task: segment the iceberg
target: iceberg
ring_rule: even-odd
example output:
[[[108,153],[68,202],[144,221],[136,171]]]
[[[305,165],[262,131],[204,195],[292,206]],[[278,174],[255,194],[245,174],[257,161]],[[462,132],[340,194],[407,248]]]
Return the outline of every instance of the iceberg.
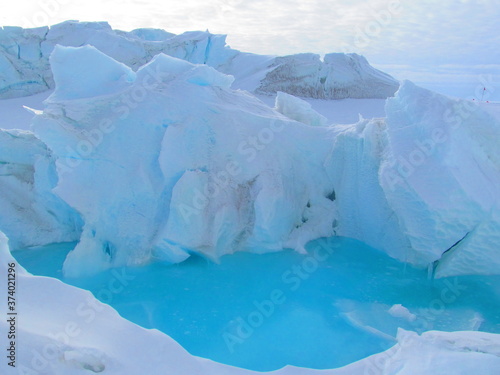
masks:
[[[55,87],[49,57],[56,46],[77,47],[90,45],[135,71],[161,53],[197,64],[206,64],[224,73],[235,76],[234,87],[273,95],[277,90],[295,95],[318,98],[385,98],[394,94],[398,86],[398,82],[390,76],[371,67],[363,57],[353,54],[335,54],[327,55],[322,63],[318,55],[312,55],[304,61],[303,55],[280,57],[251,54],[232,49],[226,45],[226,36],[196,31],[175,35],[159,29],[139,29],[128,32],[114,30],[105,22],[89,22],[67,21],[56,25],[32,29],[23,29],[19,27],[5,27],[0,29],[0,99],[32,95]],[[286,85],[287,81],[293,81],[292,85]]]
[[[429,266],[436,277],[471,274],[499,274],[500,268],[498,248],[492,244],[499,240],[499,157],[495,142],[500,136],[500,121],[470,101],[449,98],[418,87],[406,80],[393,98],[386,99],[386,119],[361,120],[355,125],[335,127],[341,130],[335,139],[332,157],[337,157],[330,170],[338,198],[336,202],[339,220],[338,234],[359,239],[403,261],[424,267]]]
[[[212,259],[237,251],[269,252],[289,248],[304,252],[304,245],[313,239],[335,235],[356,238],[400,260],[431,269],[437,277],[466,274],[497,274],[500,270],[496,245],[499,231],[498,208],[499,156],[493,140],[500,136],[499,120],[472,103],[451,99],[417,87],[405,81],[394,97],[387,100],[385,118],[359,120],[356,124],[325,126],[325,119],[302,100],[285,93],[279,93],[274,110],[247,92],[233,89],[234,79],[205,64],[198,64],[161,54],[136,71],[106,55],[94,47],[56,47],[50,58],[56,89],[33,121],[34,134],[50,152],[55,167],[52,192],[82,218],[83,228],[78,246],[68,257],[64,267],[67,276],[76,276],[116,266],[142,264],[150,261],[181,262],[195,252]],[[15,242],[8,215],[3,215],[0,222]],[[74,223],[72,216],[60,214],[63,222]]]
[[[399,85],[391,76],[370,66],[364,57],[354,53],[348,54],[338,53],[326,54],[322,62],[320,56],[315,54],[302,54],[280,57],[276,58],[272,65],[272,70],[267,73],[257,90],[258,93],[273,93],[281,91],[297,96],[324,99],[365,98],[385,98],[393,96]]]
[[[380,169],[380,181],[386,195],[388,203],[394,211],[416,255],[411,261],[416,264],[435,262],[437,276],[451,276],[459,274],[498,274],[500,270],[499,248],[492,245],[500,240],[500,189],[500,151],[496,144],[500,136],[500,121],[473,103],[465,100],[451,99],[418,87],[410,82],[404,82],[396,97],[388,99],[386,103],[388,147]]]
[[[55,82],[65,81],[46,101],[47,107],[34,121],[33,131],[55,153],[59,180],[54,192],[82,215],[85,224],[80,242],[65,264],[67,274],[100,270],[107,265],[140,264],[155,258],[179,261],[189,256],[188,249],[213,258],[242,249],[280,250],[284,247],[302,249],[306,242],[318,237],[332,235],[335,211],[322,161],[332,146],[320,140],[333,134],[327,127],[312,131],[304,124],[288,119],[245,92],[230,90],[233,79],[206,65],[196,65],[162,54],[134,73],[115,60],[112,73],[111,59],[93,47],[57,47],[52,55]],[[98,71],[104,63],[108,72],[106,79],[117,83],[110,86],[101,76],[94,80],[94,71],[81,71],[77,61],[84,61]],[[314,163],[303,160],[301,151],[314,143],[318,157]],[[82,85],[90,81],[85,87],[94,87],[96,96],[90,97]]]

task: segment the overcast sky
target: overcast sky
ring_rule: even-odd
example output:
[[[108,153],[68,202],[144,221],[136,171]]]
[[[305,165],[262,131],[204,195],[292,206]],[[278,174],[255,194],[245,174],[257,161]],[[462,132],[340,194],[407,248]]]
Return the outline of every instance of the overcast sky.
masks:
[[[473,95],[475,87],[480,84],[480,76],[492,75],[497,91],[494,96],[500,97],[500,0],[492,0],[300,0],[111,0],[23,0],[10,2],[8,7],[2,5],[0,9],[0,24],[28,27],[59,23],[70,18],[85,21],[108,21],[113,28],[128,30],[141,27],[154,27],[177,33],[190,30],[208,30],[214,33],[228,34],[228,44],[237,49],[250,52],[281,55],[303,52],[312,52],[323,54],[330,52],[355,52],[365,55],[372,64],[394,75],[399,79],[409,79],[419,84],[451,94],[463,96]]]

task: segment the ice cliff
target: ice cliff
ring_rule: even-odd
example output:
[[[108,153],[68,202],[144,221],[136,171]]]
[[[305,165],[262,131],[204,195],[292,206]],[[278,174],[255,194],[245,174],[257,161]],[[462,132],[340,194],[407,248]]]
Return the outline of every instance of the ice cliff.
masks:
[[[48,195],[53,193],[79,214],[84,223],[79,244],[65,262],[65,272],[70,276],[124,264],[140,264],[154,259],[179,263],[194,252],[214,259],[239,250],[266,252],[288,247],[301,251],[306,241],[334,234],[357,238],[399,259],[423,266],[434,264],[438,276],[473,273],[498,273],[498,216],[499,156],[494,140],[500,136],[500,123],[470,102],[449,99],[405,82],[394,98],[387,100],[385,119],[361,120],[353,125],[325,126],[324,119],[299,99],[280,93],[274,110],[246,92],[232,89],[233,78],[205,65],[197,65],[162,54],[136,71],[91,47],[56,47],[50,58],[56,89],[32,124],[36,138],[28,134],[33,154],[49,153],[55,167],[50,184],[43,185]],[[0,221],[13,242],[25,243],[21,235],[8,228],[14,220],[22,221],[22,210],[12,215],[3,214]],[[67,206],[51,216],[70,224]],[[13,154],[14,139],[2,139],[2,151]],[[55,238],[68,227],[54,225],[49,231]],[[28,189],[30,199],[37,199],[37,193]]]
[[[32,29],[23,29],[19,27],[8,27],[0,28],[0,99],[31,95],[54,87],[49,58],[51,53],[56,45],[75,47],[86,45],[92,45],[107,55],[135,70],[150,61],[155,55],[162,53],[197,64],[206,64],[235,77],[234,87],[262,93],[273,93],[281,91],[300,96],[337,99],[350,97],[359,98],[385,98],[394,94],[398,87],[398,82],[391,77],[371,67],[363,57],[355,54],[329,54],[322,62],[319,55],[308,54],[281,57],[267,56],[245,53],[229,48],[226,44],[224,35],[214,35],[207,32],[188,32],[178,35],[155,29],[140,29],[129,32],[114,30],[106,23],[68,21],[57,25]]]
[[[324,162],[331,147],[333,132],[329,128],[313,127],[288,119],[245,92],[229,89],[233,79],[205,65],[196,65],[161,54],[136,72],[89,46],[77,48],[57,47],[50,58],[57,87],[42,114],[35,119],[33,128],[36,134],[57,156],[58,182],[55,193],[81,214],[85,222],[81,241],[66,263],[66,271],[70,274],[110,264],[137,264],[156,258],[176,262],[189,257],[189,251],[196,251],[212,258],[243,249],[266,251],[289,247],[301,249],[306,242],[314,238],[332,235],[335,210]],[[315,145],[315,155],[308,155],[311,145]],[[95,72],[87,70],[88,66],[101,67]]]
[[[25,94],[55,86],[43,112],[36,115],[32,133],[1,131],[2,188],[0,226],[15,248],[80,238],[80,243],[66,261],[65,272],[75,274],[119,264],[140,264],[154,258],[177,263],[195,252],[214,258],[239,250],[268,251],[289,247],[302,251],[306,241],[335,234],[357,238],[399,259],[423,266],[432,264],[438,276],[467,273],[499,273],[498,254],[500,159],[494,140],[500,138],[499,121],[470,102],[448,99],[405,82],[395,96],[386,101],[386,118],[364,120],[352,125],[326,126],[328,121],[302,100],[282,91],[322,98],[371,95],[387,98],[396,87],[391,78],[372,68],[358,55],[330,54],[322,60],[311,53],[278,58],[241,53],[226,46],[224,37],[196,31],[176,36],[160,30],[141,29],[129,33],[114,31],[105,23],[81,23],[69,21],[46,29],[3,28],[0,32],[4,73],[4,97]],[[279,91],[273,110],[247,92],[234,89],[241,86],[261,92]]]

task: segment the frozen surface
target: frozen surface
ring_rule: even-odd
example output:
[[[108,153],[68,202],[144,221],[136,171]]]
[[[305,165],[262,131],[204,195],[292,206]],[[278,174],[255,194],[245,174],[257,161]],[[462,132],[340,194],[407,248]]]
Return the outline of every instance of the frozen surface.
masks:
[[[469,374],[476,373],[495,375],[500,365],[500,340],[497,334],[469,331],[477,328],[495,332],[499,330],[498,285],[494,278],[466,277],[427,282],[424,272],[407,267],[357,242],[344,239],[333,239],[308,245],[309,256],[286,252],[262,255],[244,254],[223,258],[220,266],[194,258],[179,266],[152,265],[145,268],[113,270],[87,279],[67,281],[90,288],[98,297],[116,307],[121,314],[147,327],[155,326],[168,332],[194,353],[203,351],[208,356],[222,358],[226,362],[239,361],[249,367],[272,368],[287,362],[306,364],[318,359],[316,368],[345,363],[375,352],[387,350],[340,368],[321,371],[289,366],[269,374],[382,375]],[[194,357],[168,336],[158,331],[141,328],[121,317],[109,306],[97,301],[90,293],[49,278],[29,275],[18,266],[18,300],[23,302],[23,315],[17,330],[24,343],[18,346],[17,366],[25,371],[36,369],[39,374],[85,374],[89,369],[106,374],[132,375],[139,373],[226,374],[238,375],[259,373]],[[254,299],[262,304],[276,288],[284,293],[285,301],[275,306],[275,311],[241,343],[235,344],[233,354],[228,353],[221,335],[227,330],[236,329],[239,315],[245,318],[257,310]],[[68,244],[18,253],[21,260],[32,271],[61,277],[61,266]],[[395,301],[407,307],[418,317],[413,321],[392,316],[389,311]],[[14,261],[1,238],[2,273],[6,272],[6,263]],[[7,335],[7,324],[3,319],[0,323],[0,334]],[[458,329],[463,331],[446,333],[434,329]],[[5,375],[18,373],[6,367]],[[7,302],[2,298],[0,308],[4,310]],[[220,331],[213,332],[218,320]],[[0,287],[7,288],[3,277]],[[150,281],[156,286],[144,288]],[[478,328],[477,320],[484,321]]]
[[[305,98],[300,98],[304,101],[310,104],[312,108],[322,116],[327,117],[327,124],[350,124],[358,121],[360,115],[365,118],[380,118],[385,117],[385,99],[352,99],[332,100]],[[54,90],[50,90],[42,93],[26,97],[8,99],[0,100],[0,128],[7,129],[17,129],[30,130],[31,122],[34,116],[33,112],[23,107],[26,107],[41,111],[44,107],[43,101],[51,95]],[[276,100],[276,96],[268,95],[257,95],[258,98],[270,107],[275,107]]]
[[[151,60],[155,55],[162,53],[197,64],[206,64],[215,68],[224,73],[235,76],[234,88],[270,93],[282,91],[297,95],[315,98],[385,98],[394,94],[399,83],[391,77],[371,67],[363,57],[355,54],[331,54],[326,56],[324,62],[320,61],[319,55],[299,55],[279,57],[242,53],[225,45],[226,35],[214,35],[207,32],[187,32],[180,35],[175,35],[159,29],[139,29],[129,32],[114,30],[105,22],[86,22],[68,21],[54,26],[34,29],[23,29],[19,27],[8,27],[0,28],[0,99],[32,95],[54,87],[49,57],[56,45],[75,47],[91,45],[116,60],[135,70]],[[292,86],[285,82],[293,82]]]

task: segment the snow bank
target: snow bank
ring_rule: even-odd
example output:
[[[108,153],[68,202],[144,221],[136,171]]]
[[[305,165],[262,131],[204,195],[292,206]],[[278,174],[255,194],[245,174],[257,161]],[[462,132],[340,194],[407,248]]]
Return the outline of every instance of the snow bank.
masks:
[[[347,97],[364,98],[385,98],[395,93],[398,83],[392,78],[374,69],[361,56],[337,54],[327,55],[323,64],[315,54],[313,66],[303,62],[301,55],[278,58],[239,52],[226,46],[226,35],[214,35],[207,32],[187,32],[180,35],[175,35],[159,29],[139,29],[129,32],[114,30],[105,22],[86,22],[68,21],[53,26],[34,29],[23,29],[19,27],[0,27],[0,99],[31,95],[54,87],[49,58],[56,45],[72,47],[91,45],[112,58],[135,70],[148,62],[157,54],[162,53],[197,64],[206,64],[224,73],[235,76],[236,80],[234,87],[253,91],[257,89],[261,92],[274,93],[278,90],[301,96],[320,98],[343,98]],[[293,85],[285,84],[292,79]],[[320,73],[313,71],[320,68]]]
[[[0,205],[1,209],[0,220],[0,229],[10,237],[11,245],[16,248],[39,245],[57,242],[74,241],[80,237],[81,221],[77,213],[51,191],[58,181],[53,157],[45,145],[31,133],[16,130],[6,131],[0,129]]]
[[[19,308],[17,319],[15,345],[15,368],[4,365],[3,374],[7,375],[23,373],[45,375],[102,373],[108,375],[124,375],[170,373],[179,373],[187,375],[255,375],[263,373],[237,368],[192,356],[170,337],[156,330],[144,329],[124,319],[111,307],[96,300],[91,293],[65,284],[56,279],[29,275],[23,268],[16,264],[17,285],[23,286],[15,290]],[[468,375],[472,373],[496,375],[500,366],[500,335],[478,332],[449,332],[428,331],[420,336],[412,332],[400,330],[397,337],[398,343],[388,350],[341,368],[321,371],[289,366],[277,371],[267,373],[271,375],[311,375],[315,374],[334,375],[408,375],[447,374]],[[127,291],[127,286],[135,281],[123,270],[117,270],[114,276],[100,292],[112,296]],[[0,231],[0,272],[5,276],[10,263],[15,262],[8,249],[6,237]],[[0,322],[0,335],[7,338],[9,323],[3,318]],[[0,301],[0,311],[7,311],[7,299],[3,297]],[[7,278],[0,278],[0,289],[7,290]]]

